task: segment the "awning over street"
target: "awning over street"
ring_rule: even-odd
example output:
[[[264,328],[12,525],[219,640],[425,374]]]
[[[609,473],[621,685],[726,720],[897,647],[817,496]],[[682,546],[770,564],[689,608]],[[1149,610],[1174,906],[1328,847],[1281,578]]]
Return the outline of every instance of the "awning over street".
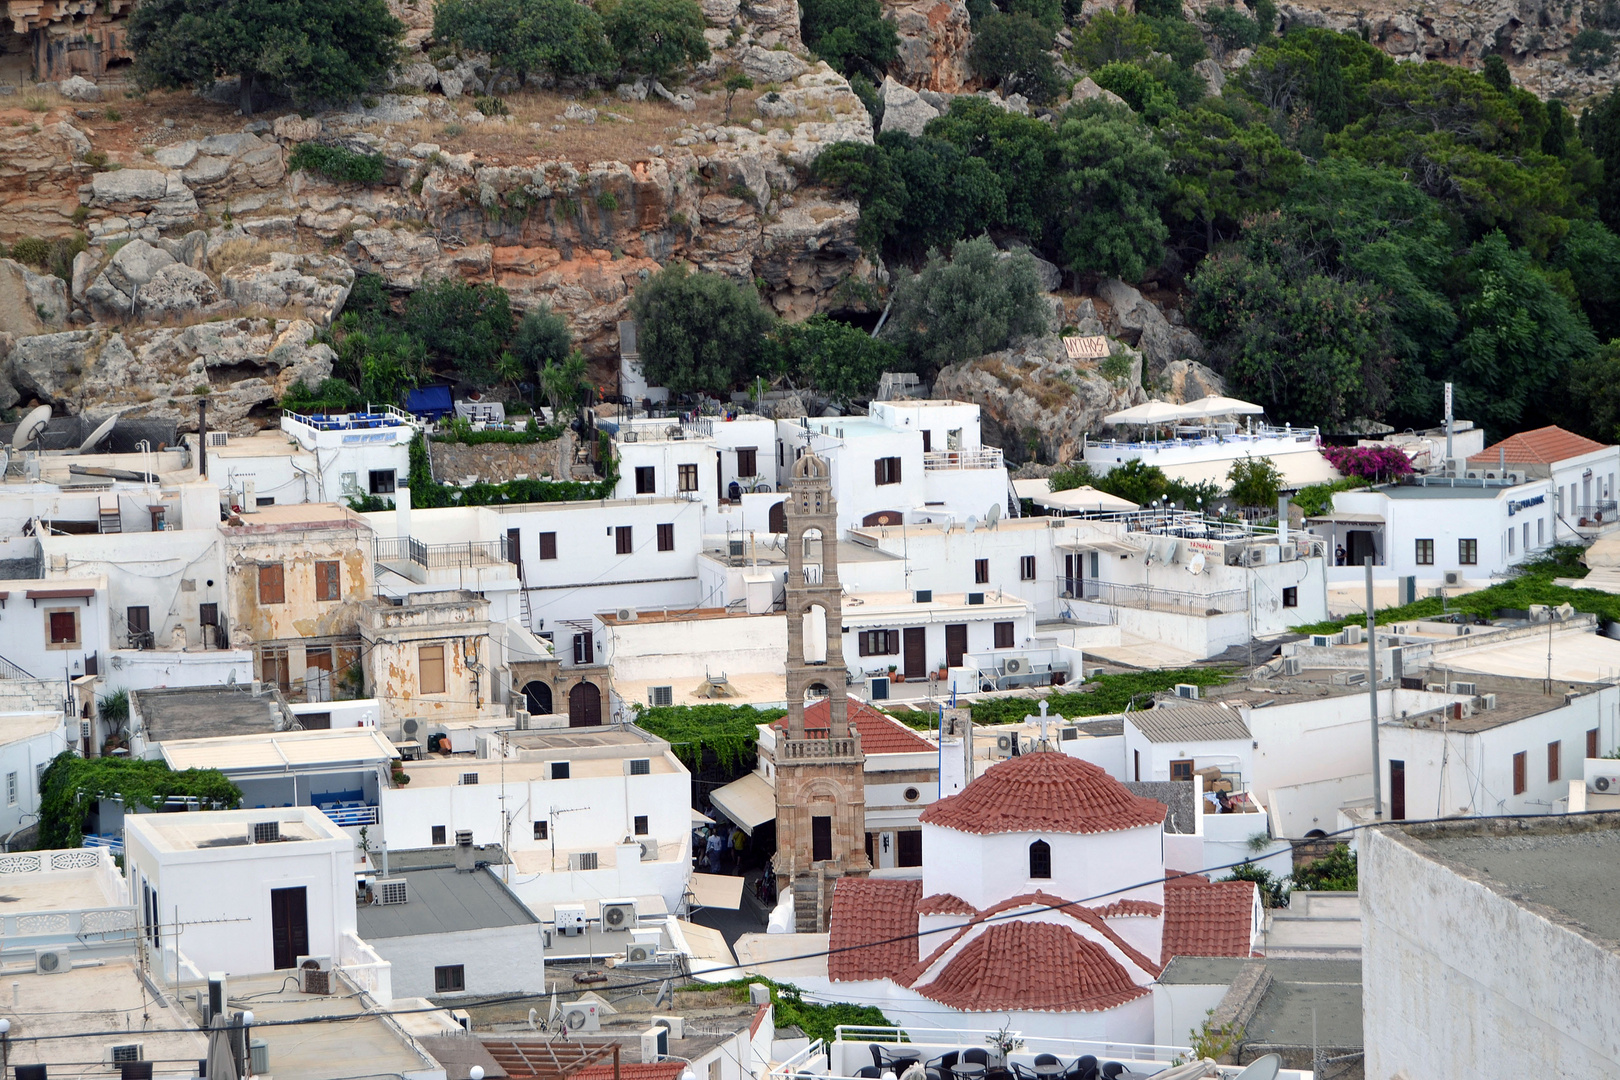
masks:
[[[745,877],[702,873],[693,873],[690,878],[689,891],[695,904],[702,907],[736,910],[740,908],[742,890],[745,883]]]
[[[774,790],[759,773],[751,773],[746,776],[712,792],[710,798],[715,808],[751,836],[757,827],[776,818]]]
[[[1382,525],[1386,522],[1382,515],[1366,513],[1332,512],[1327,514],[1309,517],[1307,522],[1316,523],[1348,524],[1357,525]]]
[[[1068,552],[1080,552],[1095,551],[1112,554],[1127,555],[1141,554],[1142,549],[1121,541],[1106,539],[1081,539],[1057,545],[1058,550]]]

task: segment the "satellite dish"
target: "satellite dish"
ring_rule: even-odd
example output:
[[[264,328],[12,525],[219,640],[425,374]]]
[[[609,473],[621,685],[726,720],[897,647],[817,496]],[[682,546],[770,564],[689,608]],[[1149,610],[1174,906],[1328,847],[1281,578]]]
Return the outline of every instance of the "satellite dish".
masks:
[[[16,429],[12,442],[12,449],[22,450],[41,437],[51,417],[51,406],[42,405],[28,413]]]
[[[1187,564],[1186,568],[1189,573],[1196,576],[1202,574],[1206,567],[1206,558],[1204,552],[1197,552],[1192,557]]]
[[[988,527],[993,529],[998,521],[1000,516],[1001,510],[999,504],[992,503],[987,510],[985,517],[985,521]]]
[[[1238,1074],[1235,1080],[1275,1080],[1279,1073],[1282,1063],[1280,1056],[1276,1054],[1268,1054],[1257,1059]]]
[[[942,529],[942,536],[948,536],[952,532],[954,521],[948,518],[943,522]]]
[[[975,532],[978,526],[978,519],[974,516],[969,515],[964,524],[965,531],[969,534]]]
[[[79,446],[78,453],[85,454],[93,452],[94,448],[109,436],[116,424],[118,418],[115,414],[102,422]]]

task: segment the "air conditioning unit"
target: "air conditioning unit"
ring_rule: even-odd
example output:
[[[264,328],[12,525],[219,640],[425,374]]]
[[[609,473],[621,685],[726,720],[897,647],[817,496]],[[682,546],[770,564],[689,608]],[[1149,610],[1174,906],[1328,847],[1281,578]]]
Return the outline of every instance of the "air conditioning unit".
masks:
[[[573,853],[569,855],[569,869],[573,871],[580,871],[595,870],[599,868],[598,853],[593,851]]]
[[[1450,692],[1454,694],[1472,696],[1476,694],[1476,684],[1473,682],[1459,682],[1450,683]]]
[[[280,841],[279,821],[249,823],[247,834],[247,843],[252,844],[272,843]]]
[[[679,1040],[684,1038],[684,1016],[653,1015],[651,1019],[654,1024],[664,1027],[669,1031],[671,1039]]]
[[[600,902],[601,920],[604,930],[625,930],[635,926],[637,917],[635,901],[631,900],[613,900]]]
[[[475,756],[480,759],[487,759],[491,757],[491,736],[485,735],[477,735],[475,742]],[[467,782],[466,778],[471,777],[471,783],[477,783],[477,772],[464,774],[463,783]]]
[[[975,592],[967,594],[967,605],[983,605],[985,602],[985,594],[982,592]]]
[[[1481,696],[1479,706],[1481,711],[1487,711],[1494,710],[1497,706],[1497,695],[1493,693],[1488,693]]]
[[[298,958],[297,965],[300,989],[303,993],[326,996],[332,994],[331,983],[332,957],[328,956],[306,956]]]
[[[1078,729],[1073,727],[1064,727],[1060,729],[1059,737],[1059,741],[1077,741],[1080,733]]]
[[[1019,657],[1007,657],[1003,663],[1003,670],[1006,675],[1019,675],[1027,672],[1028,668],[1028,662],[1025,658]]]
[[[1301,674],[1302,670],[1302,660],[1298,657],[1285,657],[1282,662],[1282,674],[1286,676],[1297,676]]]
[[[626,947],[625,957],[626,963],[642,963],[654,961],[656,957],[656,947],[645,944],[632,944]]]
[[[629,607],[616,609],[616,620],[620,622],[637,621],[638,617],[637,609]]]
[[[569,937],[583,936],[587,926],[586,908],[582,905],[569,904],[571,905],[557,905],[554,909],[554,919],[557,932],[562,936]]]
[[[479,782],[479,774],[475,771],[461,773],[458,780],[459,786],[476,786]],[[487,736],[479,736],[478,741],[479,750],[478,757],[483,758],[488,758]]]
[[[1330,647],[1337,644],[1336,635],[1312,635],[1310,644],[1314,647]]]
[[[1349,625],[1343,631],[1344,639],[1344,643],[1348,645],[1358,645],[1362,643],[1363,637],[1363,628],[1358,625]]]
[[[641,862],[656,861],[659,856],[659,846],[656,838],[649,838],[639,841]]]
[[[890,696],[890,679],[886,676],[876,676],[869,679],[868,683],[869,699],[874,700],[888,700]]]
[[[649,702],[650,707],[667,707],[672,705],[673,697],[673,686],[652,686],[648,688]]]
[[[1199,687],[1195,684],[1176,684],[1174,688],[1175,696],[1179,698],[1197,700],[1199,697]]]
[[[116,1065],[126,1063],[132,1063],[144,1061],[144,1043],[138,1043],[115,1044],[108,1048],[108,1059],[110,1063]]]
[[[211,1023],[212,1017],[225,1015],[228,1007],[227,976],[226,972],[209,972],[206,995],[207,1018]]]
[[[568,1032],[598,1032],[600,1028],[600,1007],[597,1002],[579,1001],[563,1005],[561,1019]]]
[[[450,1011],[451,1018],[469,1035],[472,1031],[472,1022],[469,1013],[463,1009],[455,1009]]]
[[[1444,584],[1447,586],[1459,586],[1463,584],[1463,574],[1459,571],[1446,571],[1444,574]]]
[[[1254,545],[1244,549],[1243,557],[1243,565],[1247,567],[1255,567],[1265,565],[1267,556],[1267,547],[1262,545]]]
[[[1350,671],[1346,677],[1346,685],[1354,686],[1365,685],[1368,677],[1367,672],[1363,671]]]
[[[1620,775],[1602,775],[1589,778],[1588,783],[1589,790],[1600,793],[1620,793]]]
[[[1291,543],[1279,545],[1280,561],[1293,561],[1297,559],[1299,555],[1298,546]]]
[[[532,723],[532,717],[529,711],[524,708],[517,708],[514,713],[514,726],[517,731],[526,731],[531,729]]]
[[[408,880],[403,878],[390,878],[377,880],[375,893],[381,905],[387,906],[407,903],[409,899]]]
[[[61,949],[45,948],[35,949],[35,974],[55,974],[67,972],[72,969],[72,962],[67,952]]]
[[[728,546],[729,554],[731,558],[743,558],[745,555],[745,541],[741,540],[730,540]]]
[[[642,1032],[640,1038],[641,1059],[643,1063],[653,1063],[659,1061],[668,1054],[669,1029],[658,1024]],[[643,947],[632,947],[632,952]],[[633,958],[630,962],[637,962]]]
[[[994,751],[994,756],[1002,758],[1013,756],[1017,752],[1016,745],[1016,735],[1003,734],[996,736]]]
[[[919,604],[932,603],[932,589],[920,589],[915,591],[914,596],[915,602]]]

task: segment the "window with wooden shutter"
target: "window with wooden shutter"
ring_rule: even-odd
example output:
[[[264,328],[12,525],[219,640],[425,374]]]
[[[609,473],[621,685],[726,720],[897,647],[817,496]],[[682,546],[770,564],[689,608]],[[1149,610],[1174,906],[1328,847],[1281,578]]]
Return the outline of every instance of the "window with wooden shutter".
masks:
[[[55,610],[47,613],[50,642],[51,645],[73,645],[78,643],[78,619],[76,610]]]
[[[258,600],[260,604],[279,604],[285,602],[284,567],[280,562],[270,564],[261,564],[258,568]]]
[[[901,457],[887,457],[874,460],[874,483],[880,486],[900,483],[902,478]]]
[[[445,662],[445,650],[443,645],[419,646],[419,691],[424,694],[440,694],[446,691]]]
[[[657,527],[657,550],[661,552],[675,550],[674,527],[672,523],[660,523]]]
[[[757,464],[757,449],[752,447],[737,448],[737,472],[740,477],[753,477],[758,475]]]
[[[544,560],[555,560],[557,556],[556,532],[543,532],[538,534],[539,540],[539,559]]]
[[[336,561],[322,561],[315,564],[316,600],[321,601],[337,601],[341,596],[340,579],[340,564]]]
[[[989,582],[989,559],[976,559],[974,563],[975,584],[984,584]]]
[[[1527,788],[1527,752],[1520,752],[1513,755],[1513,787],[1512,794],[1517,795],[1524,794]]]
[[[631,526],[617,526],[615,532],[616,554],[623,555],[631,554],[633,550]]]
[[[1555,783],[1559,781],[1561,772],[1560,766],[1561,762],[1561,741],[1553,741],[1548,744],[1547,751],[1547,778],[1549,783]]]
[[[1012,621],[996,622],[994,626],[994,647],[999,649],[1015,647],[1015,625]]]
[[[1586,751],[1585,756],[1588,758],[1596,758],[1600,756],[1599,749],[1599,744],[1600,728],[1589,729],[1586,733]]]

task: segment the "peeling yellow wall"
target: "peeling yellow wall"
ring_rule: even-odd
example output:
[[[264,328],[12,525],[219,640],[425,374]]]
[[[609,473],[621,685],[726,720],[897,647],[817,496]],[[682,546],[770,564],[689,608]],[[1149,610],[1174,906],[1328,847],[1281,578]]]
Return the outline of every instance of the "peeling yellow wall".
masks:
[[[227,534],[228,616],[233,637],[240,633],[257,642],[316,637],[352,636],[358,633],[362,603],[371,595],[373,577],[369,537],[352,531],[321,530],[256,536]],[[259,603],[259,565],[281,562],[284,574],[284,603]],[[316,600],[316,562],[338,561],[340,599],[333,601]]]

